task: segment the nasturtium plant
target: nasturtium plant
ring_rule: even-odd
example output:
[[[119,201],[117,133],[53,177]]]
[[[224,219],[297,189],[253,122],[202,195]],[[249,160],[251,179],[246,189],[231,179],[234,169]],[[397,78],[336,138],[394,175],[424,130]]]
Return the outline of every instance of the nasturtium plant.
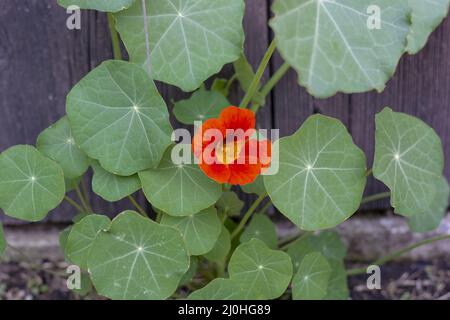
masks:
[[[10,217],[26,221],[41,221],[65,199],[77,212],[72,221],[60,234],[59,242],[66,261],[81,268],[82,286],[76,293],[83,295],[91,291],[110,299],[325,299],[350,299],[347,277],[366,272],[365,268],[346,270],[347,248],[339,233],[332,229],[350,218],[364,203],[390,197],[395,212],[403,216],[413,232],[425,232],[436,229],[447,211],[450,189],[444,174],[443,148],[438,134],[420,119],[386,108],[376,115],[375,152],[372,168],[367,168],[368,159],[340,120],[318,114],[306,118],[295,133],[278,139],[256,130],[261,129],[256,120],[258,112],[275,86],[291,67],[298,72],[300,84],[316,98],[329,97],[338,92],[352,93],[383,89],[404,53],[414,54],[424,47],[429,36],[448,13],[449,0],[273,0],[274,17],[270,23],[275,35],[255,70],[244,53],[244,0],[58,0],[66,8],[71,5],[107,12],[114,57],[91,70],[68,93],[66,107],[67,114],[39,134],[36,146],[22,145],[10,147],[0,153],[0,208]],[[92,196],[112,202],[127,198],[137,211],[126,210],[109,220],[114,212],[95,213],[90,201]],[[156,80],[194,93],[168,106],[158,91]],[[388,192],[363,197],[367,178],[372,175],[387,186]],[[277,49],[285,61],[264,84],[262,77]],[[418,245],[449,238],[444,234],[411,246],[377,261],[386,262]],[[292,232],[286,233],[279,219],[292,222]],[[7,246],[0,224],[0,255]],[[124,43],[130,61],[123,61],[120,38]],[[178,120],[185,127],[174,130],[169,119]],[[246,193],[250,203],[242,202],[239,191]],[[139,203],[133,196],[140,193],[146,195]],[[303,107],[292,98],[291,108]],[[234,66],[218,74],[229,63]]]

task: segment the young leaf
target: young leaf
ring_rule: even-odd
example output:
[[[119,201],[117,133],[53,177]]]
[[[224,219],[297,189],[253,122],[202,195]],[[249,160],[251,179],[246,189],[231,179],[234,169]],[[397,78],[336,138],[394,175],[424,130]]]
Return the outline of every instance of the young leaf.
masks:
[[[241,211],[244,206],[244,202],[243,201],[239,199],[238,195],[234,192],[230,191],[226,192],[224,192],[219,200],[217,201],[216,206],[219,210],[219,212],[221,212],[230,217],[239,216]]]
[[[265,193],[266,193],[266,189],[265,189],[263,177],[262,175],[259,175],[253,183],[242,185],[241,188],[245,193],[252,194],[256,194],[259,196]]]
[[[409,4],[412,8],[411,22],[412,24],[410,33],[408,36],[407,52],[411,54],[415,54],[425,46],[429,36],[432,32],[441,22],[447,16],[450,2],[450,0],[408,0]]]
[[[220,197],[222,192],[221,185],[208,178],[200,169],[197,164],[182,164],[178,165],[174,164],[171,158],[172,148],[168,148],[158,168],[139,172],[139,175],[145,195],[151,204],[166,213],[173,216],[189,216],[214,205]]]
[[[300,228],[306,230],[315,230],[333,227],[344,221],[354,213],[359,207],[366,182],[366,162],[364,153],[354,144],[346,129],[340,121],[321,115],[315,115],[310,117],[294,135],[278,140],[274,145],[274,154],[279,147],[279,171],[274,175],[264,175],[264,183],[267,191],[274,205],[286,216]]]
[[[320,252],[328,259],[338,260],[342,260],[346,257],[347,249],[343,242],[341,237],[337,232],[333,231],[322,231],[319,235],[310,237],[308,239],[311,245],[316,251]]]
[[[224,107],[230,106],[229,101],[220,93],[216,91],[208,91],[203,88],[201,88],[193,93],[189,99],[179,101],[175,103],[173,112],[178,121],[185,124],[194,124],[194,121],[204,121],[211,118],[217,118]]]
[[[204,287],[191,293],[188,298],[190,300],[243,300],[245,295],[244,294],[245,289],[236,281],[230,279],[216,278],[209,283]]]
[[[216,209],[213,206],[196,214],[184,217],[173,217],[166,214],[162,216],[161,224],[173,227],[179,230],[185,242],[189,255],[198,256],[206,253],[212,250],[221,233],[222,225],[217,215]]]
[[[103,169],[98,162],[95,161],[92,165],[94,173],[92,181],[92,187],[94,192],[101,197],[106,200],[111,202],[118,201],[132,194],[141,188],[140,182],[139,178],[137,174],[127,177],[115,175]]]
[[[169,121],[169,116],[166,105],[153,83],[143,69],[131,63],[122,61],[106,61],[92,71],[79,82],[70,92],[67,99],[67,112],[75,139],[80,146],[91,158],[99,160],[102,167],[108,171],[118,175],[128,176],[149,168],[156,168],[165,150],[171,142],[170,137],[172,131]]]
[[[292,296],[294,300],[319,300],[324,298],[327,294],[327,289],[332,269],[326,258],[320,252],[314,252],[306,255],[301,262],[299,269],[292,281]]]
[[[219,72],[224,65],[238,59],[243,47],[244,34],[242,24],[244,12],[244,0],[195,0],[177,1],[171,0],[159,1],[149,1],[147,6],[148,28],[151,54],[150,59],[151,68],[154,79],[180,87],[183,91],[192,91],[196,89],[210,76]],[[143,31],[143,14],[140,1],[136,1],[134,5],[116,15],[117,27],[133,62],[141,64],[148,64],[145,43],[145,35]]]
[[[248,241],[254,238],[258,239],[264,242],[269,248],[273,249],[277,248],[278,241],[276,228],[274,223],[267,216],[263,214],[255,214],[246,229],[244,231],[240,238],[240,242],[243,243]]]
[[[294,272],[298,272],[297,271],[300,266],[300,264],[303,259],[307,254],[317,251],[315,247],[313,247],[309,239],[309,237],[301,237],[298,239],[290,245],[287,251],[288,254],[291,258],[294,268]]]
[[[89,161],[85,153],[79,149],[74,140],[67,117],[65,116],[40,134],[37,140],[36,146],[38,150],[46,156],[56,161],[61,167],[64,173],[65,179],[74,179],[83,175],[89,167]]]
[[[349,290],[347,280],[347,275],[345,267],[343,260],[326,259],[328,262],[331,268],[330,276],[328,282],[327,293],[323,300],[349,300]]]
[[[80,7],[82,9],[92,9],[105,12],[116,12],[124,9],[130,6],[135,0],[58,0],[58,4],[63,7],[66,8],[73,5]]]
[[[287,288],[292,277],[292,265],[290,257],[285,252],[269,249],[260,239],[252,239],[249,242],[242,244],[236,249],[231,258],[228,267],[230,278],[238,283],[241,288],[245,288],[244,295],[245,299],[275,299],[281,296]]]
[[[214,245],[214,247],[208,253],[204,254],[204,257],[208,260],[214,262],[220,263],[224,263],[231,248],[231,243],[230,234],[228,230],[223,226],[221,229],[221,233],[220,233],[218,238]]]
[[[5,238],[2,224],[0,222],[0,257],[2,256],[5,250],[7,245],[6,242]]]
[[[414,215],[408,218],[408,223],[411,230],[415,232],[426,232],[431,231],[438,228],[444,216],[446,215],[449,202],[449,198],[450,192],[449,185],[446,179],[443,176],[441,179],[437,179],[436,194],[428,209],[423,212]]]
[[[394,208],[396,213],[406,216],[411,216],[427,212],[435,199],[438,191],[436,181],[442,178],[444,164],[443,151],[440,139],[433,129],[417,118],[401,113],[393,112],[390,108],[386,108],[376,116],[375,155],[373,170],[374,177],[383,182],[391,191],[391,204]]]
[[[278,48],[283,58],[299,73],[299,83],[307,88],[310,93],[317,97],[323,98],[331,96],[339,91],[349,93],[363,92],[375,89],[379,91],[383,90],[386,83],[393,74],[406,45],[406,38],[409,32],[408,18],[410,11],[407,1],[377,0],[348,0],[344,1],[316,0],[276,0],[272,8],[275,16],[270,24],[275,33]],[[375,24],[369,26],[372,20],[377,18],[366,13],[371,6],[377,6],[381,9],[380,20],[380,28]]]
[[[11,217],[27,221],[37,221],[41,220],[53,209],[61,203],[64,197],[65,189],[65,185],[64,176],[61,167],[54,161],[43,156],[38,150],[31,146],[25,145],[19,145],[10,148],[0,154],[0,207]]]
[[[99,233],[92,245],[88,261],[88,267],[91,273],[91,278],[98,293],[107,297],[114,299],[165,299],[172,295],[183,276],[189,268],[189,260],[183,240],[178,230],[165,226],[160,225],[132,211],[125,211],[114,219],[108,231]]]
[[[98,234],[104,230],[107,229],[111,222],[108,217],[101,215],[91,214],[81,220],[73,225],[68,236],[65,248],[65,252],[70,262],[78,265],[81,269],[87,270],[87,261],[90,250],[93,243]]]

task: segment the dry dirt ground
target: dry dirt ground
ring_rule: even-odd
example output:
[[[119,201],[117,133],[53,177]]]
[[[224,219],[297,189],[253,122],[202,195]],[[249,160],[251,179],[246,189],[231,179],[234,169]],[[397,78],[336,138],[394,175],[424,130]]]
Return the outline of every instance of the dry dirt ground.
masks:
[[[391,263],[382,267],[382,290],[368,290],[366,284],[367,275],[349,278],[349,284],[352,299],[414,299],[433,299],[450,300],[450,261],[440,260],[425,262],[405,262]],[[32,300],[49,299],[53,300],[68,299],[102,299],[94,293],[85,296],[79,296],[69,291],[65,284],[67,275],[65,271],[67,266],[65,262],[42,261],[38,264],[27,262],[0,262],[0,299],[27,299]],[[349,263],[348,267],[352,268],[360,266]]]

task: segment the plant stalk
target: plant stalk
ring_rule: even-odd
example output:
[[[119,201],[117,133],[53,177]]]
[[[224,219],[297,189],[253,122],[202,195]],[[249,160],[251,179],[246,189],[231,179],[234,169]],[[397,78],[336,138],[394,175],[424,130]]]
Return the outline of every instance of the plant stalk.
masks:
[[[72,199],[66,195],[65,195],[64,199],[70,204],[74,207],[79,211],[82,212],[84,211],[83,208]]]
[[[263,200],[267,197],[267,193],[261,194],[258,198],[252,205],[245,214],[238,225],[234,230],[231,235],[231,239],[234,239],[240,232],[244,227],[246,223],[250,218],[255,211]]]
[[[419,247],[424,245],[443,240],[450,239],[450,235],[440,235],[434,237],[422,240],[416,243],[410,245],[404,248],[387,255],[387,256],[381,258],[372,263],[371,265],[376,265],[380,266],[386,264],[386,263],[395,259],[402,255]],[[347,275],[351,276],[358,275],[366,273],[367,268],[354,268],[356,269],[351,269],[347,271]]]
[[[113,51],[113,56],[115,60],[122,60],[122,54],[120,44],[120,40],[117,32],[115,26],[115,19],[112,13],[108,13],[107,16],[108,20],[108,24],[110,32],[112,45]]]
[[[83,207],[85,212],[87,213],[91,212],[87,204],[79,187],[78,185],[75,190],[80,201]]]
[[[242,108],[246,108],[258,90],[262,77],[276,48],[276,43],[273,39],[263,58],[257,70],[248,90],[245,95],[239,107]]]
[[[361,204],[365,204],[371,202],[383,199],[390,197],[390,192],[384,192],[382,193],[376,194],[366,197],[363,198],[361,202]]]
[[[290,68],[290,65],[285,62],[280,66],[280,67],[263,87],[260,92],[260,94],[265,100],[267,96],[271,91],[272,91],[275,86],[287,72]],[[254,103],[250,109],[256,113],[262,105],[255,103]]]
[[[141,215],[147,218],[148,217],[145,211],[137,202],[131,195],[128,195],[128,198],[133,205],[138,211]]]

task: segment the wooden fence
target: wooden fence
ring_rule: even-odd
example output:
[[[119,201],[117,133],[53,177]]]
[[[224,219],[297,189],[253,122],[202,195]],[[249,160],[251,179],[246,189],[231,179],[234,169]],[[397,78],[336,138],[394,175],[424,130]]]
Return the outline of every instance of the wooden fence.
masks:
[[[68,30],[66,26],[67,12],[52,0],[0,0],[0,152],[15,144],[34,144],[39,133],[65,114],[65,98],[71,87],[93,68],[103,61],[112,57],[110,38],[105,14],[92,11],[82,11],[81,30]],[[450,160],[450,17],[432,35],[425,49],[416,55],[403,57],[395,75],[383,93],[343,94],[324,100],[315,99],[297,84],[297,74],[292,70],[285,76],[268,99],[265,107],[260,113],[258,120],[261,127],[279,128],[281,136],[292,134],[308,116],[314,113],[322,113],[339,118],[348,128],[357,144],[365,150],[370,165],[372,161],[374,141],[374,115],[385,106],[419,117],[435,128],[443,140],[446,158]],[[246,32],[246,52],[251,63],[256,67],[273,36],[267,22],[270,16],[270,0],[246,0],[246,14],[244,23]],[[113,214],[126,207],[130,207],[126,200],[110,206],[96,198],[95,207],[97,211]],[[55,222],[67,222],[74,212],[66,204],[48,216],[48,220]],[[187,96],[175,88],[159,84],[160,90],[169,105],[172,98],[176,100]],[[367,188],[368,194],[383,190],[381,184],[371,180]],[[266,74],[265,79],[282,63],[281,57],[276,56]],[[232,101],[237,103],[242,93],[234,91]],[[232,71],[229,66],[221,72],[228,77]],[[450,179],[450,166],[446,166],[446,174]],[[12,219],[0,217],[7,222],[14,223]],[[386,202],[377,204],[384,207]],[[246,200],[249,196],[242,195]]]

